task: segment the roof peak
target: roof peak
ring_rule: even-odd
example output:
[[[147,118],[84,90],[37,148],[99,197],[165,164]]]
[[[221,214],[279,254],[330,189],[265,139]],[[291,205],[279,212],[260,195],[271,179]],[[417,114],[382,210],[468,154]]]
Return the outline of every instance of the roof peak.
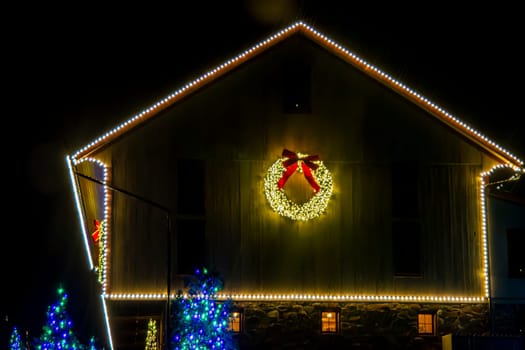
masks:
[[[409,87],[382,70],[369,63],[349,50],[317,30],[311,25],[307,24],[305,20],[299,19],[268,36],[246,50],[234,56],[208,71],[152,105],[148,107],[111,130],[102,135],[73,154],[72,159],[75,162],[82,158],[89,156],[94,151],[112,141],[144,121],[149,119],[186,96],[245,62],[279,42],[284,40],[295,33],[300,32],[335,55],[401,95],[454,129],[467,138],[475,142],[503,163],[512,165],[516,170],[523,171],[523,161],[518,158],[475,129],[468,125]]]

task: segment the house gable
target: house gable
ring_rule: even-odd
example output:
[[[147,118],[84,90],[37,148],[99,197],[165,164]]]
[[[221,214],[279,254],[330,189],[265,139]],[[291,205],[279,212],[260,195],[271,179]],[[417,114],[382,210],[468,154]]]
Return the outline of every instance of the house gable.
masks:
[[[489,294],[484,185],[494,165],[522,173],[522,161],[412,90],[303,23],[298,22],[203,75],[95,140],[67,158],[91,268],[98,271],[105,303],[125,301],[146,303],[163,301],[184,285],[179,265],[165,260],[185,252],[170,243],[173,232],[198,227],[199,237],[189,237],[186,247],[206,236],[202,255],[210,254],[210,261],[227,276],[227,288],[218,298],[238,301],[316,302],[465,303],[486,303]],[[269,165],[278,159],[283,147],[321,157],[334,180],[333,194],[327,211],[314,221],[288,220],[270,210],[263,188]],[[395,237],[387,234],[394,226],[409,227],[412,219],[425,222],[428,239],[420,242],[425,260],[421,274],[397,276],[391,264]],[[311,63],[312,95],[317,97],[309,110],[298,113],[283,112],[279,98],[285,88],[279,80],[289,61]],[[408,177],[418,173],[420,186],[428,193],[419,203],[427,212],[426,217],[392,219],[391,172],[393,168],[404,170],[403,174]],[[173,195],[185,186],[190,186],[205,184],[206,205],[195,213],[180,212],[179,198]],[[180,168],[204,159],[208,172],[192,178],[181,176]],[[295,175],[288,182],[301,193],[312,190],[303,177]],[[93,217],[102,222],[98,244],[93,244]],[[200,198],[200,190],[185,192]],[[442,212],[429,214],[435,204]]]
[[[148,184],[151,180],[151,174],[146,173],[148,169],[138,164],[132,164],[134,157],[116,157],[112,160],[104,155],[104,147],[114,143],[117,151],[120,149],[124,152],[138,154],[146,152],[152,155],[147,157],[151,167],[155,168],[155,162],[159,162],[158,167],[166,163],[166,159],[173,158],[169,154],[159,155],[152,150],[160,150],[167,153],[171,149],[178,149],[179,156],[190,157],[198,157],[203,155],[198,145],[203,144],[211,137],[214,144],[229,143],[224,149],[232,149],[232,142],[240,142],[244,145],[250,145],[249,140],[241,140],[246,136],[236,133],[234,128],[228,125],[242,124],[241,128],[251,128],[253,132],[246,132],[247,137],[252,137],[261,125],[252,121],[263,117],[268,111],[261,112],[262,106],[249,106],[249,103],[244,106],[245,110],[240,112],[237,116],[231,114],[225,109],[222,114],[219,110],[217,114],[226,116],[231,119],[213,121],[213,117],[206,115],[205,109],[198,111],[199,105],[213,104],[213,100],[208,99],[216,99],[217,108],[222,108],[226,101],[221,99],[221,93],[217,93],[217,89],[228,91],[242,91],[246,86],[237,85],[234,75],[227,75],[226,72],[233,69],[244,70],[246,66],[239,64],[250,59],[254,62],[264,62],[265,59],[273,61],[280,57],[281,61],[294,51],[278,51],[278,46],[284,43],[297,42],[299,48],[306,42],[314,45],[308,49],[299,49],[300,54],[307,56],[312,52],[318,50],[317,44],[321,44],[321,47],[328,48],[327,52],[336,55],[326,55],[327,63],[318,65],[326,71],[317,72],[317,78],[321,79],[326,75],[333,80],[319,85],[332,87],[332,91],[328,92],[333,100],[338,100],[337,94],[341,95],[338,104],[339,108],[332,111],[334,120],[347,120],[347,127],[345,127],[348,131],[342,139],[338,139],[339,134],[330,134],[329,120],[323,120],[323,123],[318,124],[315,117],[308,121],[309,115],[301,114],[297,116],[290,116],[285,120],[280,119],[271,121],[273,133],[260,133],[265,138],[251,144],[251,147],[260,147],[247,152],[247,154],[257,154],[260,159],[268,159],[273,154],[277,154],[281,151],[273,146],[268,149],[266,145],[286,145],[295,149],[304,149],[308,146],[313,151],[323,148],[321,143],[316,144],[315,134],[320,133],[325,129],[325,136],[340,147],[332,147],[324,156],[335,161],[340,160],[355,162],[361,162],[366,159],[373,159],[380,162],[395,159],[404,160],[422,158],[413,153],[429,147],[434,142],[442,142],[453,149],[459,149],[471,152],[469,147],[458,147],[461,138],[448,136],[444,128],[451,126],[451,122],[458,122],[453,128],[456,132],[459,127],[463,129],[458,135],[464,136],[469,133],[471,129],[414,92],[374,67],[368,64],[348,51],[304,24],[300,22],[289,27],[259,44],[242,54],[206,74],[192,82],[188,83],[185,87],[142,112],[125,123],[114,129],[77,152],[71,159],[75,166],[82,168],[85,160],[92,159],[87,156],[97,153],[97,161],[92,163],[104,164],[104,159],[112,164],[112,168],[118,169],[124,166],[127,171],[116,172],[110,172],[112,180],[114,180],[124,188],[133,190],[142,184],[128,182],[126,174],[131,172],[138,175],[132,181],[143,178]],[[149,131],[150,135],[142,136],[142,139],[155,140],[156,144],[150,146],[150,150],[140,141],[133,141],[137,134],[128,132],[149,120],[153,121],[152,116],[169,114],[170,118],[163,118],[160,126]],[[120,274],[119,279],[123,285],[134,286],[134,290],[127,288],[123,289],[129,292],[139,292],[143,289],[132,277]],[[449,122],[443,123],[430,124],[419,115],[420,108],[438,117],[436,122],[442,122],[445,117],[450,118]],[[85,191],[96,193],[102,193],[105,184],[110,184],[106,178],[97,177],[99,188],[89,189],[94,184],[85,184]],[[484,137],[474,131],[466,140],[473,142],[487,152],[484,142]],[[291,138],[284,134],[292,134],[286,131],[293,130],[298,123],[305,123],[311,126],[301,131],[299,138]],[[340,82],[334,82],[338,70],[331,67],[345,69],[342,61],[350,63],[349,75],[341,78]],[[389,180],[379,175],[385,170],[379,168],[361,176],[372,178],[377,175],[378,184]],[[498,159],[504,157],[506,161],[505,165],[516,169],[512,162],[520,162],[511,155],[504,152],[499,152]],[[339,183],[344,187],[346,179],[341,174],[352,171],[349,169],[335,167],[335,172],[340,178]],[[468,163],[470,158],[474,164],[478,156],[475,152],[471,155],[465,154],[459,156],[458,161]],[[252,96],[265,94],[264,87],[258,87],[259,81],[252,84]],[[155,263],[160,272],[164,263],[160,257],[148,256],[146,260]],[[92,203],[84,207],[93,212],[92,216],[100,216],[101,208]],[[248,200],[261,208],[266,207],[266,201],[253,198]],[[412,140],[412,144],[405,142],[405,148],[397,149],[397,139]],[[120,146],[115,143],[125,133],[131,135],[125,143]],[[205,128],[191,125],[197,118],[206,123]],[[211,150],[218,153],[213,157],[228,158],[230,154],[220,154],[221,148]],[[340,108],[344,99],[348,99],[348,110],[342,112]],[[159,193],[160,197],[155,197],[158,203],[170,202],[168,198],[164,198]],[[169,136],[162,132],[180,129],[180,133]],[[346,81],[356,80],[355,86],[351,87],[345,86]],[[192,110],[193,106],[197,106],[196,112],[192,112],[184,117],[184,111]],[[126,250],[126,254],[133,256],[142,252]],[[380,82],[389,89],[378,89],[376,82]],[[224,85],[217,86],[229,81],[230,90],[224,89]],[[361,98],[370,94],[376,96],[377,101],[372,98]],[[275,81],[266,83],[269,89],[275,85]],[[157,190],[167,193],[171,193],[165,187]],[[262,72],[263,76],[272,76],[272,72]],[[397,125],[399,133],[395,134],[391,131]],[[204,130],[207,128],[216,132],[207,134]],[[104,206],[110,206],[112,202],[104,200]],[[404,95],[408,99],[398,99],[398,94]],[[389,198],[378,197],[377,201],[385,201]],[[172,106],[178,101],[176,110],[168,107]],[[111,227],[107,224],[107,234],[111,233]],[[344,153],[333,153],[339,150],[349,150]],[[418,135],[414,130],[426,130]],[[360,144],[367,145],[366,149],[360,149]],[[488,152],[491,157],[495,155],[494,150]],[[268,69],[269,65],[260,64],[264,69]],[[331,106],[326,105],[322,107],[329,111]],[[361,111],[361,115],[354,115],[356,110]],[[314,93],[322,95],[325,91],[317,91]],[[421,124],[417,128],[411,128],[414,124]],[[120,164],[121,160],[125,160],[129,164]],[[120,261],[126,261],[130,258],[123,257]],[[89,173],[89,170],[77,172],[78,173]],[[385,149],[388,149],[389,154],[383,154]],[[109,215],[109,210],[104,210],[105,215]],[[335,59],[335,57],[343,58],[343,61]],[[230,213],[234,215],[242,215],[242,213]],[[277,287],[280,283],[277,279],[275,284]],[[171,138],[170,144],[164,143]],[[147,131],[142,128],[140,134]],[[160,231],[164,228],[160,227],[155,229]],[[109,241],[105,247],[109,250]],[[265,102],[264,106],[273,104]],[[269,50],[269,46],[277,50]],[[162,212],[155,215],[163,216]],[[374,80],[368,80],[371,75]],[[371,118],[379,115],[381,118]],[[168,171],[164,176],[170,176]],[[351,188],[351,183],[345,185]],[[191,93],[192,99],[187,98]],[[243,158],[242,152],[239,161]],[[90,263],[94,265],[93,258]],[[130,226],[125,232],[130,231]],[[161,284],[158,289],[163,289]],[[304,47],[310,47],[307,43]],[[206,85],[208,89],[202,89]],[[218,124],[214,126],[210,122]],[[378,145],[376,151],[374,145]],[[357,66],[358,70],[352,69]],[[352,139],[352,143],[347,142]],[[106,282],[108,278],[103,278]],[[164,183],[167,181],[158,181]],[[114,253],[119,250],[115,249]],[[149,241],[145,240],[145,244]]]

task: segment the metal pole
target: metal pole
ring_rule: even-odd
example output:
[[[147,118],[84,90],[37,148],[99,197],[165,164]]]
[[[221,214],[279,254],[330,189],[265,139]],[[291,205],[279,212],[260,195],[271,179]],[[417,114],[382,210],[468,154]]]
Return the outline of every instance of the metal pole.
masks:
[[[169,348],[169,341],[170,333],[169,335],[170,323],[170,319],[171,309],[170,305],[171,283],[171,225],[171,221],[169,213],[167,215],[167,296],[166,315],[165,320],[166,318],[165,331],[165,349],[168,350]]]

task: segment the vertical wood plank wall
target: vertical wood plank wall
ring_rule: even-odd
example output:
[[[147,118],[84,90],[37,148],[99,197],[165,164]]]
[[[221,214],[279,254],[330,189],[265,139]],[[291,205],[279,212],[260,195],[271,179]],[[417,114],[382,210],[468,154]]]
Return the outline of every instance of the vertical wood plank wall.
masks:
[[[225,277],[225,290],[233,292],[431,295],[480,295],[482,290],[481,237],[478,177],[487,158],[481,151],[437,120],[304,38],[292,38],[289,46],[280,45],[208,86],[95,155],[110,162],[114,185],[170,208],[172,216],[176,211],[176,160],[180,158],[200,158],[205,164],[207,262]],[[164,292],[166,283],[167,262],[165,212],[121,194],[114,194],[113,203],[112,269],[111,284],[113,292]],[[274,213],[265,199],[263,181],[268,167],[279,158],[283,148],[319,155],[332,175],[335,189],[325,212],[320,218],[305,222],[296,222]],[[422,237],[422,278],[394,279],[392,262],[390,166],[396,161],[411,161],[419,165],[420,218]],[[306,61],[311,67],[311,114],[286,114],[282,112],[282,67],[294,60]],[[176,251],[176,239],[172,239],[171,253]]]

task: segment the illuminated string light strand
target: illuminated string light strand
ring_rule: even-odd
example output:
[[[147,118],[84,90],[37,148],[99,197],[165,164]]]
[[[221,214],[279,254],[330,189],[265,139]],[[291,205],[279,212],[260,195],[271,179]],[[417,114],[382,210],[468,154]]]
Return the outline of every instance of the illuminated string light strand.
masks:
[[[353,294],[303,294],[281,293],[277,292],[252,294],[246,293],[236,293],[232,294],[224,293],[213,295],[213,298],[219,300],[246,301],[263,301],[267,300],[276,301],[330,301],[363,302],[371,301],[394,302],[443,302],[452,303],[456,302],[465,303],[484,303],[488,301],[488,297],[482,296],[432,295],[383,295],[361,294],[357,295]],[[130,294],[107,294],[105,297],[110,300],[166,300],[166,294]],[[193,297],[184,293],[183,298],[191,298]]]

